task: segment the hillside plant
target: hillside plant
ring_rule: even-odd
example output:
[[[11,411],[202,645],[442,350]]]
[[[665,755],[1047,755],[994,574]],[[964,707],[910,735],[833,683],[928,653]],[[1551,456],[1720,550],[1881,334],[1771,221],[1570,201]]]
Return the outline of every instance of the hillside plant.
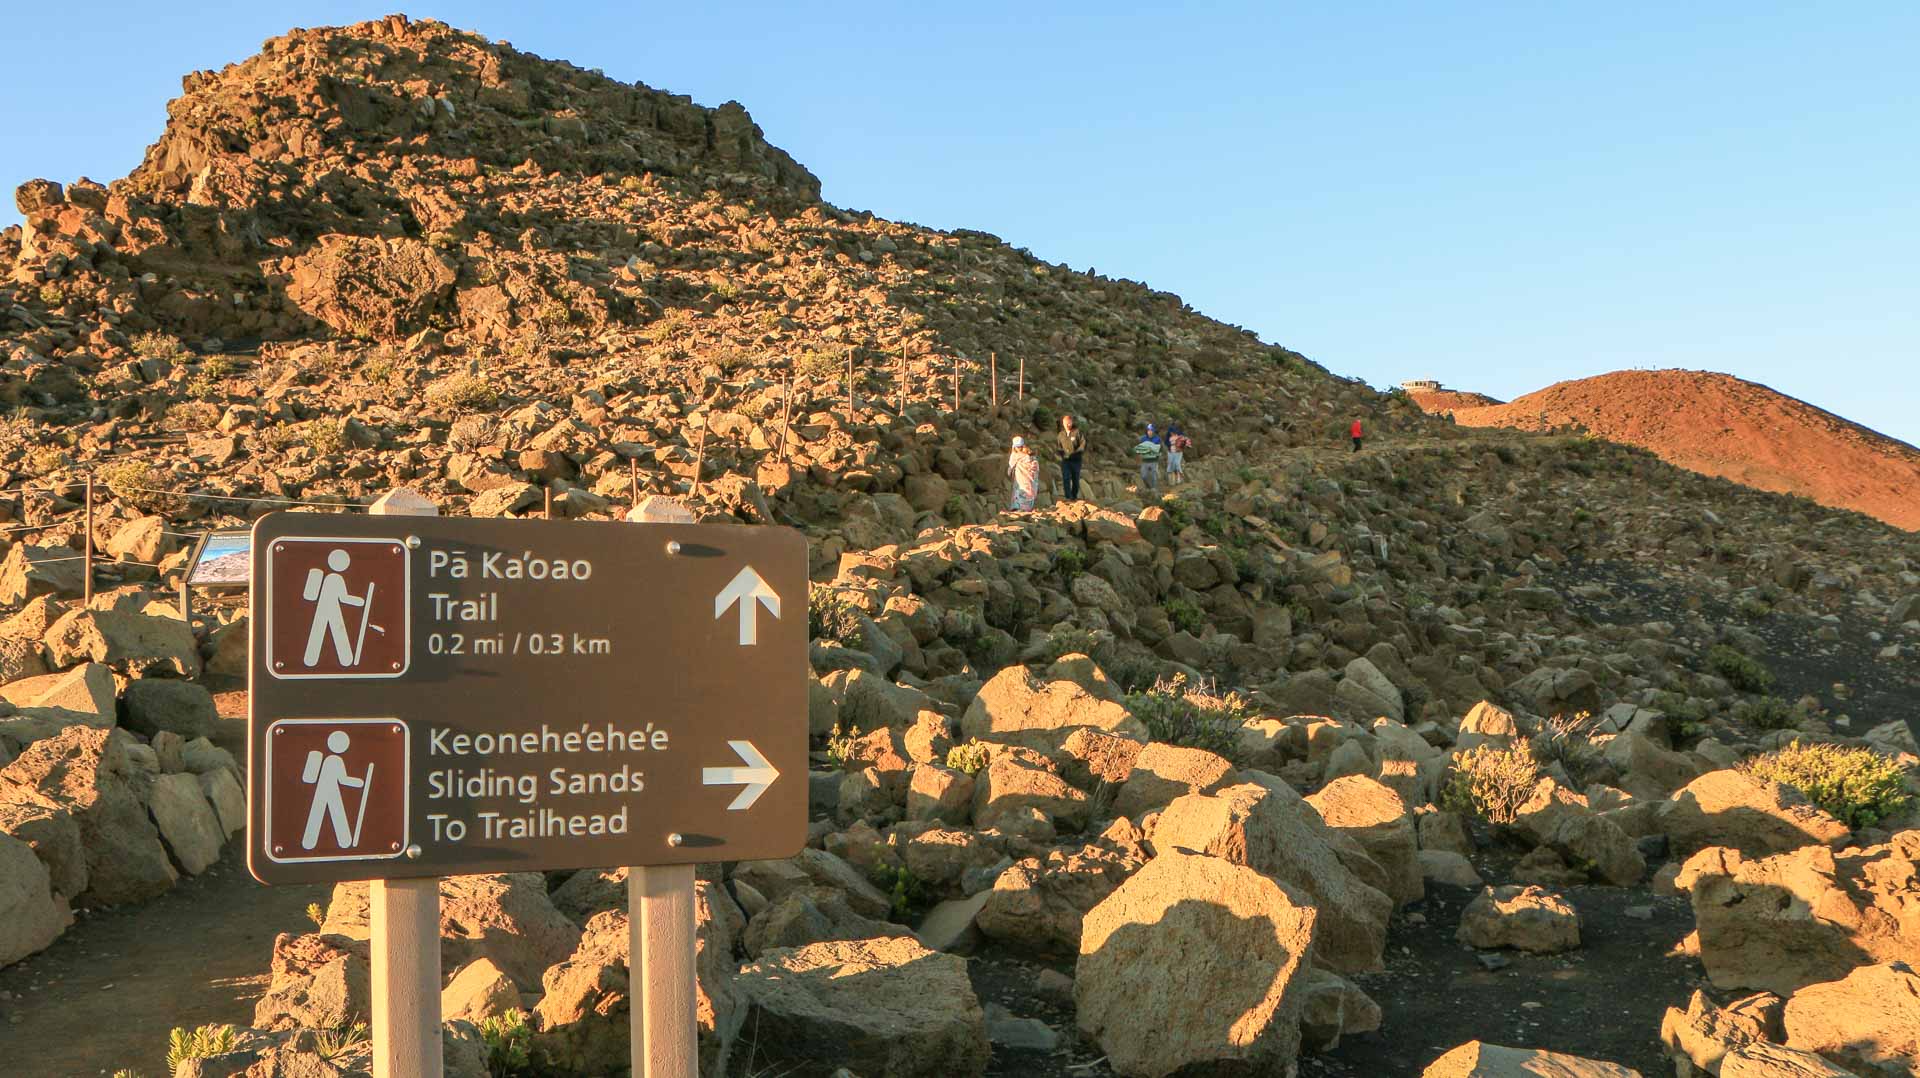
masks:
[[[1127,708],[1146,726],[1152,741],[1203,749],[1224,756],[1234,755],[1241,727],[1254,713],[1246,699],[1236,692],[1221,693],[1211,681],[1190,682],[1185,673],[1177,673],[1170,678],[1161,678],[1144,691],[1129,694],[1126,698]]]
[[[1111,651],[1112,635],[1067,624],[1062,624],[1048,633],[1044,645],[1046,661],[1053,662],[1067,655],[1086,655],[1100,662]]]
[[[857,728],[844,730],[837,722],[830,732],[825,751],[826,758],[837,768],[844,769],[852,758],[861,734]]]
[[[175,1027],[170,1031],[166,1062],[169,1073],[177,1072],[181,1064],[189,1061],[206,1059],[233,1051],[237,1044],[237,1033],[233,1026],[223,1024],[208,1024],[193,1028]]]
[[[974,739],[961,744],[955,745],[949,749],[945,763],[947,768],[967,774],[975,774],[987,766],[991,759],[991,746],[987,743]]]
[[[1772,688],[1775,675],[1762,664],[1729,645],[1721,644],[1711,647],[1707,657],[1708,665],[1711,671],[1722,678],[1739,691],[1753,693],[1766,693]]]
[[[810,639],[821,640],[858,650],[864,650],[865,634],[860,608],[840,597],[831,587],[817,587],[809,593],[808,611]]]
[[[1527,802],[1543,776],[1530,747],[1524,744],[1505,748],[1484,743],[1456,758],[1442,793],[1441,806],[1449,810],[1473,815],[1495,824],[1510,824],[1515,820],[1519,808]]]
[[[532,1030],[523,1011],[513,1009],[502,1014],[483,1018],[476,1025],[486,1048],[488,1073],[495,1078],[528,1078],[535,1073],[532,1060]]]
[[[1170,622],[1175,629],[1197,637],[1203,633],[1206,621],[1204,611],[1197,605],[1189,601],[1175,598],[1168,601],[1164,607]]]
[[[1778,750],[1751,759],[1741,769],[1753,777],[1779,783],[1801,792],[1808,800],[1853,828],[1872,826],[1904,810],[1914,800],[1904,787],[1904,767],[1897,761],[1867,747],[1795,742]]]
[[[157,331],[150,331],[135,336],[131,342],[132,350],[143,359],[175,360],[185,355],[185,348],[176,337]]]
[[[425,393],[428,403],[441,408],[466,411],[477,411],[490,409],[498,403],[498,393],[487,380],[475,374],[463,373],[445,376],[427,386]]]
[[[1765,696],[1742,701],[1733,708],[1734,717],[1753,729],[1770,731],[1797,728],[1799,715],[1790,703],[1776,696]]]
[[[350,1052],[355,1048],[369,1040],[369,1028],[366,1022],[355,1022],[338,1028],[320,1031],[315,1036],[314,1051],[322,1060],[330,1062]]]
[[[890,904],[890,919],[902,923],[909,923],[915,920],[938,900],[938,894],[928,883],[907,867],[876,864],[870,872],[870,880],[888,896]]]

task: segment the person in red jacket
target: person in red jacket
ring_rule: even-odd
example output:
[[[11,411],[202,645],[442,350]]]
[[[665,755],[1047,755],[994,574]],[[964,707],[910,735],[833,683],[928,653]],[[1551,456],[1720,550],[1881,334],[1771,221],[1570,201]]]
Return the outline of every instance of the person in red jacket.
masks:
[[[1350,433],[1352,440],[1353,451],[1357,453],[1361,450],[1363,439],[1363,425],[1361,420],[1357,418],[1352,422]]]

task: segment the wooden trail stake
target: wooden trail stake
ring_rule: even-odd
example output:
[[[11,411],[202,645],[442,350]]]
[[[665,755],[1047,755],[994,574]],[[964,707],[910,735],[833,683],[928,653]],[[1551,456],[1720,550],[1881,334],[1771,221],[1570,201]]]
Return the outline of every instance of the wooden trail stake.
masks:
[[[848,424],[852,424],[854,417],[854,352],[850,346],[847,351],[846,411]]]
[[[990,406],[997,414],[998,402],[997,357],[997,352],[990,352]]]
[[[898,366],[899,405],[899,413],[904,417],[907,411],[908,393],[908,375],[906,357],[904,348],[900,355]]]
[[[703,424],[696,454],[696,465],[689,497],[690,501],[697,499],[703,479],[704,467],[704,457],[709,426]],[[710,424],[711,414],[707,418]]]
[[[793,400],[796,382],[795,373],[791,368],[788,374],[787,383],[783,406],[779,459],[783,464],[787,460],[788,438]]]
[[[95,479],[90,473],[86,478],[85,495],[83,561],[83,605],[90,605],[94,591],[94,578],[93,567],[95,543],[94,535]]]
[[[1017,391],[1019,400],[1024,401],[1025,389],[1025,358],[1023,353],[1019,360],[1018,388]]]
[[[637,458],[629,457],[630,486],[630,501],[637,506],[639,499],[639,488],[637,474]]]
[[[960,410],[961,400],[961,382],[960,357],[956,354],[953,361],[953,410],[956,414]]]
[[[551,486],[547,485],[543,491],[544,497],[544,518],[550,521],[553,517],[552,494]]]

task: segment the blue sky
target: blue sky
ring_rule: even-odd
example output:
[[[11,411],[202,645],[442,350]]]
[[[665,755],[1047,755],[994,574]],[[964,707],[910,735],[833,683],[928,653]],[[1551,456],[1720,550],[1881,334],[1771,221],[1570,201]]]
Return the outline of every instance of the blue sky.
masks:
[[[1555,381],[1635,366],[1719,369],[1771,385],[1913,443],[1920,431],[1920,4],[1888,2],[1841,5],[1215,4],[1158,5],[977,3],[962,5],[737,3],[727,5],[427,3],[410,10],[710,104],[739,99],[777,143],[820,176],[830,202],[932,226],[988,230],[1043,257],[1176,291],[1198,309],[1379,385],[1424,376],[1508,398]],[[0,181],[124,176],[159,131],[182,73],[239,60],[285,29],[382,16],[389,5],[354,3],[152,5],[105,0],[84,10],[29,4],[6,16],[12,42],[0,70]],[[5,198],[0,225],[18,220]]]

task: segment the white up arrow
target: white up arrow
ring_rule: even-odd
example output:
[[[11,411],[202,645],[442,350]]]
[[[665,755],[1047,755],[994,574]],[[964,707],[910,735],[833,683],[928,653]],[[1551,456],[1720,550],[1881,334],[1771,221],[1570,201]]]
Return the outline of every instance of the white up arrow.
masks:
[[[703,785],[730,785],[741,784],[745,787],[728,806],[728,811],[749,809],[779,776],[779,772],[771,764],[748,740],[731,740],[727,743],[747,766],[743,767],[713,767],[703,768]]]
[[[754,645],[756,641],[757,606],[764,606],[775,619],[780,618],[780,597],[750,565],[741,570],[715,598],[714,616],[717,620],[731,607],[737,603],[740,608],[739,644],[743,646]]]

